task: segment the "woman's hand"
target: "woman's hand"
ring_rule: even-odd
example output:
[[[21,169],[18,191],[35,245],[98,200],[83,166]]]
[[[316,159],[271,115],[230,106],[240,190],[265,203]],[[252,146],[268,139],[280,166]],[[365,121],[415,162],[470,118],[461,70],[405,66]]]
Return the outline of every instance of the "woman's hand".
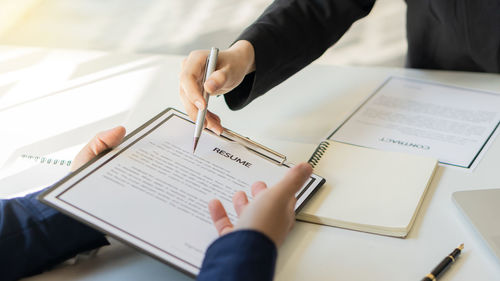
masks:
[[[245,76],[255,70],[254,55],[254,49],[250,42],[243,40],[239,40],[228,49],[219,52],[216,69],[208,78],[202,86],[205,65],[209,50],[198,50],[191,52],[187,58],[183,60],[180,76],[180,97],[186,111],[192,120],[196,120],[198,110],[204,109],[207,105],[202,94],[203,87],[211,95],[217,95],[224,94],[232,90],[242,82]],[[217,134],[221,134],[223,129],[219,117],[210,111],[207,112],[205,126]]]

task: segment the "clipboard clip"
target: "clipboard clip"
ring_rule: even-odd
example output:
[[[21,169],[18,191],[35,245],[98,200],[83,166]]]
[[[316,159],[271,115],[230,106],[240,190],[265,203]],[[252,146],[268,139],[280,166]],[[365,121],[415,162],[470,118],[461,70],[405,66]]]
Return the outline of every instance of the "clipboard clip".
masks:
[[[222,133],[220,136],[231,141],[237,142],[242,145],[249,150],[253,152],[259,156],[267,159],[276,164],[280,166],[286,162],[286,156],[279,153],[248,138],[228,129],[224,128]]]

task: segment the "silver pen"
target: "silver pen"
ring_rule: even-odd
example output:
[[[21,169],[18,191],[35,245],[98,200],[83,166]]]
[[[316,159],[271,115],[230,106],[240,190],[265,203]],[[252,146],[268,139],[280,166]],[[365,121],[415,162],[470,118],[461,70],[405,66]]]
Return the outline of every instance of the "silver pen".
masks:
[[[197,116],[194,135],[193,154],[195,151],[204,126],[205,119],[207,111],[209,98],[209,93],[205,90],[203,85],[208,78],[214,71],[216,67],[218,54],[219,50],[218,48],[212,47],[209,55],[207,59],[205,69],[205,73],[202,84],[203,93],[203,97],[205,101],[206,105],[203,110],[198,110],[198,114]]]

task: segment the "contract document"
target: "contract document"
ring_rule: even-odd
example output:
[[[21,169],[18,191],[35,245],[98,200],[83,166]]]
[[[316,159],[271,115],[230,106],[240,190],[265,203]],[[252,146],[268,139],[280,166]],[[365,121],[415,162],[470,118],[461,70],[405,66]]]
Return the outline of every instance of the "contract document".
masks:
[[[404,78],[391,77],[378,89],[371,96],[328,137],[340,142],[383,150],[404,152],[429,156],[438,159],[440,163],[465,168],[472,168],[477,164],[489,145],[495,137],[500,120],[500,98],[499,94]]]
[[[104,232],[192,275],[196,275],[199,271],[206,249],[218,236],[208,211],[208,202],[215,198],[220,199],[233,223],[237,218],[232,203],[232,195],[239,190],[244,190],[252,201],[249,190],[251,184],[257,181],[264,181],[270,188],[285,175],[290,166],[276,164],[239,144],[211,133],[205,130],[194,155],[192,148],[194,125],[185,115],[170,109],[159,115],[131,134],[117,147],[98,159],[83,167],[41,196],[42,201]],[[310,179],[297,194],[296,211],[324,180],[313,174]]]

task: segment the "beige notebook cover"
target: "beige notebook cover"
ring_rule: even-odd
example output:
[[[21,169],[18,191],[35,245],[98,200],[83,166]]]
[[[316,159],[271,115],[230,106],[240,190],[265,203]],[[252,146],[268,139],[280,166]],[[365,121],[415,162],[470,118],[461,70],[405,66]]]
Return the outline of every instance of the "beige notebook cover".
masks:
[[[303,208],[299,214],[297,219],[328,225],[391,236],[405,237],[410,230],[437,165],[437,160],[432,158],[395,152],[388,152],[331,141],[324,141],[318,147],[310,161],[314,168],[315,173],[325,178],[326,182]]]

